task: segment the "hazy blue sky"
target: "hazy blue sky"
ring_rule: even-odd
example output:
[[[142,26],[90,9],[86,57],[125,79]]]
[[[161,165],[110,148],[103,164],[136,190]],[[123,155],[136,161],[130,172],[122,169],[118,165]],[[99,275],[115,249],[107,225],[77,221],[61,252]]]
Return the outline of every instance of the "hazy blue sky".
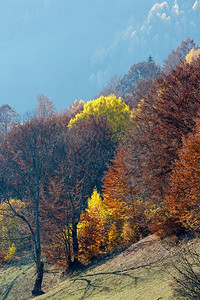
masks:
[[[36,95],[40,93],[49,96],[59,110],[67,107],[76,99],[91,100],[114,74],[122,75],[127,72],[129,67],[133,64],[146,59],[151,54],[157,63],[162,64],[163,59],[188,36],[192,38],[199,44],[200,12],[200,0],[174,0],[163,1],[141,0],[18,0],[0,0],[0,105],[6,103],[12,106],[21,114],[33,110],[36,106]]]

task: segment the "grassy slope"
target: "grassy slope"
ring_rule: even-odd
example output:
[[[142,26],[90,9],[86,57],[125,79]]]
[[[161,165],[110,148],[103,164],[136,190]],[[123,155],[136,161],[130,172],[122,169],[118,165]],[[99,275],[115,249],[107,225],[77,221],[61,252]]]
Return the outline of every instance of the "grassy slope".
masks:
[[[164,266],[167,260],[167,252],[155,236],[149,236],[120,254],[98,266],[94,266],[89,269],[88,270],[66,280],[57,287],[38,299],[98,299],[135,299],[142,300],[169,299],[172,294],[169,283],[171,279]]]
[[[143,300],[170,299],[172,292],[170,286],[171,277],[166,270],[166,266],[168,253],[157,238],[152,235],[133,245],[120,254],[94,265],[86,270],[65,278],[61,278],[60,274],[49,270],[49,272],[44,274],[43,290],[46,292],[43,296],[37,297],[37,299],[53,299],[57,300],[72,299],[90,299],[94,300],[109,299]],[[0,271],[0,299],[19,300],[31,299],[31,291],[33,284],[34,276],[34,268],[30,265],[21,267],[13,267],[6,270]]]

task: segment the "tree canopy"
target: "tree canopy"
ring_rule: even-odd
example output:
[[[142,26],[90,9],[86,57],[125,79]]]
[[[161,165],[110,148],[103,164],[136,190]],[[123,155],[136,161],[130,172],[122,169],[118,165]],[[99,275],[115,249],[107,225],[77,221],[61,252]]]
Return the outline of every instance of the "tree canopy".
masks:
[[[95,116],[93,117],[98,120],[101,117],[105,118],[107,121],[111,129],[115,135],[118,140],[120,136],[120,135],[123,131],[128,123],[130,118],[130,110],[128,106],[123,102],[121,98],[116,98],[116,96],[115,95],[111,95],[106,97],[102,96],[94,100],[89,101],[84,104],[84,106],[83,111],[79,113],[70,121],[69,126],[70,128],[74,124],[83,119],[87,119],[91,116]]]

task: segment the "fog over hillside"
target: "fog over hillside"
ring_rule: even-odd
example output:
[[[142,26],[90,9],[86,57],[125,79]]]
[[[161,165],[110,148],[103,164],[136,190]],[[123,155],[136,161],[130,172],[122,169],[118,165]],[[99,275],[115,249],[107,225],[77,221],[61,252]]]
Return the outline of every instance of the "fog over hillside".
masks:
[[[190,0],[184,1],[178,0],[172,1],[134,0],[113,0],[109,1],[101,0],[94,1],[90,0],[81,1],[57,0],[25,0],[13,1],[9,0],[0,2],[0,39],[1,43],[0,68],[0,105],[7,103],[13,107],[21,114],[32,110],[36,105],[36,97],[38,93],[47,94],[55,104],[58,110],[68,106],[76,99],[88,100],[94,97],[113,75],[122,75],[127,72],[128,68],[133,64],[146,59],[151,54],[156,62],[162,64],[164,58],[188,36],[198,43],[199,39],[198,29],[200,24],[200,1]]]

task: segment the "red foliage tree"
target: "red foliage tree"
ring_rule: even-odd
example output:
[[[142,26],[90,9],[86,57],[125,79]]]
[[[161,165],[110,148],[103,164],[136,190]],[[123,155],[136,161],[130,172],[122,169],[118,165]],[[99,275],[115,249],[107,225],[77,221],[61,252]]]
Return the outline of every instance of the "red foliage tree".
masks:
[[[133,187],[147,196],[154,195],[159,203],[164,199],[166,191],[168,187],[167,181],[173,168],[173,164],[178,156],[178,151],[182,146],[182,137],[186,135],[193,130],[195,123],[193,118],[196,116],[200,107],[199,89],[200,79],[200,59],[198,59],[192,64],[183,63],[168,74],[159,78],[141,104],[140,108],[133,121],[133,125],[130,129],[123,147],[126,152],[124,159],[127,165],[131,166],[132,170],[132,183]]]
[[[137,107],[138,103],[146,96],[148,92],[151,88],[154,80],[155,79],[153,76],[152,78],[148,78],[142,79],[137,82],[134,87],[131,91],[131,93],[126,96],[125,102],[129,105],[131,109]]]
[[[186,56],[192,48],[196,48],[195,49],[198,47],[194,42],[194,41],[189,38],[187,38],[187,39],[181,42],[180,46],[178,46],[176,50],[172,50],[172,51],[168,56],[166,60],[164,60],[163,71],[163,72],[167,74],[172,70],[170,69],[175,69],[181,62],[185,60]]]
[[[104,177],[103,194],[104,204],[107,211],[107,227],[109,238],[109,246],[112,250],[116,248],[125,246],[138,239],[143,235],[147,234],[147,226],[144,213],[145,209],[145,204],[142,198],[138,196],[132,186],[131,179],[131,169],[124,163],[123,158],[126,152],[122,151],[118,151],[112,164],[109,168]]]
[[[200,120],[197,118],[196,124],[196,128],[195,132],[188,135],[188,137],[183,139],[183,147],[179,153],[179,159],[175,164],[174,169],[171,175],[170,182],[170,187],[169,194],[167,198],[167,207],[170,213],[173,217],[178,219],[181,224],[187,229],[199,231],[200,229],[200,208],[199,204],[200,186]]]
[[[74,267],[78,262],[78,233],[77,226],[80,219],[81,213],[87,206],[87,199],[91,195],[95,186],[101,191],[103,173],[107,168],[107,163],[112,159],[114,150],[112,135],[113,135],[105,119],[101,118],[97,120],[91,116],[89,119],[78,122],[71,128],[67,132],[63,132],[60,137],[61,141],[58,152],[57,162],[58,168],[57,174],[49,184],[48,190],[44,190],[46,201],[44,212],[48,210],[55,220],[52,225],[53,230],[56,234],[48,252],[52,257],[56,250],[56,242],[59,238],[63,251],[62,257],[67,257],[67,263],[70,267]]]

